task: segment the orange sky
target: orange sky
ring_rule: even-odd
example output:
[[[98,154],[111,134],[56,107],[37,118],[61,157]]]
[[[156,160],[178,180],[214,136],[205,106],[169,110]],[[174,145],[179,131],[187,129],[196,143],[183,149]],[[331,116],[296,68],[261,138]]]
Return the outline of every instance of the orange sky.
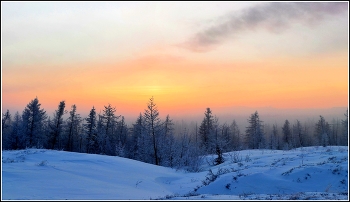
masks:
[[[261,61],[251,62],[227,62],[223,63],[206,61],[201,64],[197,62],[187,60],[172,62],[166,60],[148,59],[124,62],[115,64],[77,65],[62,70],[58,68],[53,71],[48,71],[44,74],[38,74],[34,71],[8,73],[3,79],[3,95],[3,102],[11,105],[24,107],[30,100],[37,96],[45,108],[54,107],[63,99],[70,104],[76,104],[82,110],[90,110],[92,105],[100,109],[109,103],[124,111],[132,113],[142,112],[149,98],[153,96],[161,109],[171,112],[180,110],[201,109],[208,107],[227,107],[236,106],[290,108],[327,108],[347,105],[348,99],[348,64],[347,53],[339,53],[328,57],[296,59],[292,58],[269,58]],[[27,69],[34,70],[35,66]]]
[[[37,96],[45,109],[52,114],[61,100],[65,100],[68,109],[75,103],[81,114],[87,114],[92,107],[102,110],[105,105],[111,104],[124,116],[136,116],[145,109],[149,98],[153,96],[162,114],[191,113],[203,113],[206,107],[219,108],[242,106],[257,108],[262,107],[285,108],[327,108],[348,106],[348,26],[347,13],[336,15],[325,10],[322,14],[326,20],[315,23],[304,22],[302,18],[290,19],[286,22],[288,28],[260,21],[256,24],[240,26],[241,31],[222,33],[214,23],[225,16],[208,4],[207,14],[191,14],[190,10],[183,11],[187,18],[177,19],[176,15],[180,10],[176,11],[168,5],[158,4],[158,15],[143,20],[142,25],[124,13],[120,13],[121,21],[107,21],[115,27],[123,25],[123,34],[119,35],[116,29],[106,25],[104,32],[94,18],[91,25],[77,17],[76,23],[82,26],[77,28],[67,21],[60,21],[62,28],[50,27],[35,32],[28,27],[18,28],[23,23],[29,22],[38,27],[45,27],[45,23],[55,22],[63,16],[70,15],[69,11],[61,15],[65,6],[50,8],[55,10],[56,16],[43,12],[34,16],[31,12],[31,5],[22,5],[20,10],[26,18],[14,17],[13,8],[16,4],[7,3],[3,4],[7,12],[3,15],[2,44],[2,110],[8,109],[21,112],[28,103]],[[224,4],[226,13],[235,11],[233,20],[237,20],[244,9],[261,6],[272,9],[273,5],[257,4],[243,4],[238,8],[233,1],[231,7]],[[140,10],[140,14],[149,15],[144,9],[150,9],[127,4],[125,8]],[[214,38],[203,38],[214,35],[206,35],[209,31],[216,34]],[[86,9],[82,4],[77,4],[78,11]],[[197,37],[195,42],[188,43],[183,41],[193,40],[193,36]],[[167,20],[178,27],[168,27]],[[26,35],[21,38],[22,32],[39,34]],[[305,19],[311,16],[314,10],[310,10]],[[129,30],[130,36],[125,32],[124,27]],[[101,13],[96,11],[97,20]],[[106,37],[111,40],[102,41]],[[272,25],[278,28],[276,32]],[[156,16],[157,21],[151,19]],[[93,26],[101,31],[96,31]]]

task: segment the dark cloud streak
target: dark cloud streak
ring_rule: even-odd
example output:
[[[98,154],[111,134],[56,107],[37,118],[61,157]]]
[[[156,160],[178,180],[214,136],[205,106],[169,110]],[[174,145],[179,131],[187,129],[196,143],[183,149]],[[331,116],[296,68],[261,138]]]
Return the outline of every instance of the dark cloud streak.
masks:
[[[265,4],[260,4],[235,13],[231,14],[224,18],[221,22],[211,26],[202,32],[199,32],[182,46],[190,50],[200,52],[209,51],[219,44],[224,42],[225,39],[230,38],[245,31],[260,29],[265,29],[274,33],[281,33],[294,23],[301,23],[311,26],[315,25],[329,15],[336,15],[348,11],[348,2],[272,2]]]

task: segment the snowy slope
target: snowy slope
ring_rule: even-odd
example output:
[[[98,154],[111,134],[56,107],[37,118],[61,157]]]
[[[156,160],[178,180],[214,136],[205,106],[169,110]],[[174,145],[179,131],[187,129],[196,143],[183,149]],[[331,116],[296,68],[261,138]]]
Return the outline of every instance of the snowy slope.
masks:
[[[18,199],[59,200],[76,200],[93,199],[103,200],[114,199],[118,200],[129,199],[147,200],[152,199],[191,199],[200,200],[231,199],[235,200],[246,199],[332,199],[348,200],[348,147],[333,146],[335,147],[307,147],[288,151],[270,150],[247,150],[225,154],[225,163],[215,166],[207,164],[215,157],[207,156],[207,161],[203,161],[202,172],[192,173],[153,165],[133,160],[118,157],[41,149],[31,149],[2,152],[2,200]],[[212,172],[210,176],[209,168]]]

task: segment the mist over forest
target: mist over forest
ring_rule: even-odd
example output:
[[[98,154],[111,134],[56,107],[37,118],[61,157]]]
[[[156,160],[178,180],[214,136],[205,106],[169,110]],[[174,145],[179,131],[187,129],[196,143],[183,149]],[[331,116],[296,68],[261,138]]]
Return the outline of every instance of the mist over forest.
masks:
[[[340,120],[344,118],[344,112],[349,108],[345,107],[321,108],[290,109],[281,109],[270,107],[259,107],[255,108],[251,107],[238,107],[216,108],[211,108],[209,105],[208,107],[212,109],[213,113],[219,118],[220,122],[232,122],[234,119],[240,127],[245,128],[248,124],[247,120],[250,114],[256,111],[258,111],[261,118],[264,123],[269,125],[275,124],[282,125],[286,119],[291,121],[298,120],[304,122],[316,122],[321,114],[325,119],[330,121],[334,119],[336,120],[338,119]],[[192,114],[184,112],[179,112],[178,115],[172,116],[175,122],[180,124],[182,120],[187,123],[195,122],[200,123],[202,120],[205,109],[201,110],[203,111],[197,110],[196,114]]]
[[[245,128],[248,124],[247,120],[250,114],[257,110],[264,123],[270,125],[275,124],[282,125],[286,119],[291,121],[298,120],[304,122],[316,122],[321,114],[326,120],[332,121],[333,119],[340,120],[344,118],[344,113],[348,108],[347,106],[343,106],[328,108],[285,108],[263,107],[248,107],[244,106],[222,107],[211,107],[209,104],[208,106],[212,111],[214,115],[218,117],[220,122],[225,123],[229,123],[235,120],[240,127]],[[192,125],[199,124],[202,120],[206,108],[197,108],[190,111],[183,109],[175,111],[160,110],[160,117],[163,119],[169,114],[173,120],[174,124],[179,125]],[[133,123],[137,118],[139,114],[144,112],[143,108],[138,112],[131,112],[111,103],[116,109],[117,114],[124,116],[125,122],[129,125]],[[43,102],[42,106],[49,116],[53,116],[57,106],[47,105]],[[3,114],[7,109],[12,114],[23,111],[23,106],[15,106],[17,107],[2,108]],[[79,105],[77,105],[77,110],[82,117],[88,116],[90,109],[83,108]],[[101,113],[105,106],[95,105],[91,102],[90,105],[95,107],[97,113]],[[154,97],[158,107],[162,108],[162,103],[157,101],[157,97]],[[73,105],[75,102],[66,102],[67,106]],[[67,113],[62,116],[68,119],[68,115]],[[144,108],[147,106],[147,100],[145,100]],[[109,105],[107,101],[105,105]]]
[[[144,162],[168,167],[185,168],[191,171],[198,170],[200,156],[212,154],[218,155],[213,164],[218,165],[223,163],[222,154],[226,152],[250,149],[266,149],[289,150],[295,148],[310,146],[348,146],[348,109],[337,108],[320,111],[316,110],[280,110],[272,108],[264,108],[260,111],[249,108],[234,108],[219,115],[209,107],[203,110],[202,116],[192,115],[180,119],[169,114],[163,114],[158,108],[158,104],[152,96],[149,100],[145,108],[134,120],[127,121],[123,114],[118,114],[117,107],[110,104],[105,105],[103,110],[99,112],[93,106],[87,116],[82,116],[77,105],[67,106],[64,100],[60,102],[55,112],[51,115],[47,113],[37,97],[28,103],[22,112],[12,113],[8,110],[2,113],[2,150],[13,150],[29,148],[40,148],[117,156],[138,160]],[[229,113],[234,110],[238,113]]]

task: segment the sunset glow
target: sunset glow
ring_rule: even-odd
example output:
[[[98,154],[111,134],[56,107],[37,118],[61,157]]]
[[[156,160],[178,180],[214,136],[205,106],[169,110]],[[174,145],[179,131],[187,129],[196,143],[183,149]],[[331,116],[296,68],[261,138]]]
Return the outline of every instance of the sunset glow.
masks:
[[[2,110],[10,109],[12,113],[21,112],[29,101],[37,97],[44,108],[51,114],[57,107],[61,100],[65,100],[68,107],[75,104],[81,114],[87,114],[93,105],[98,111],[108,104],[115,106],[119,114],[135,117],[144,110],[149,99],[153,96],[161,112],[170,115],[179,111],[202,114],[206,107],[220,108],[240,106],[256,108],[262,107],[285,108],[327,108],[348,106],[348,54],[348,2],[326,3],[307,3],[231,2],[102,2],[1,2],[2,40]],[[304,11],[298,13],[296,9]]]

